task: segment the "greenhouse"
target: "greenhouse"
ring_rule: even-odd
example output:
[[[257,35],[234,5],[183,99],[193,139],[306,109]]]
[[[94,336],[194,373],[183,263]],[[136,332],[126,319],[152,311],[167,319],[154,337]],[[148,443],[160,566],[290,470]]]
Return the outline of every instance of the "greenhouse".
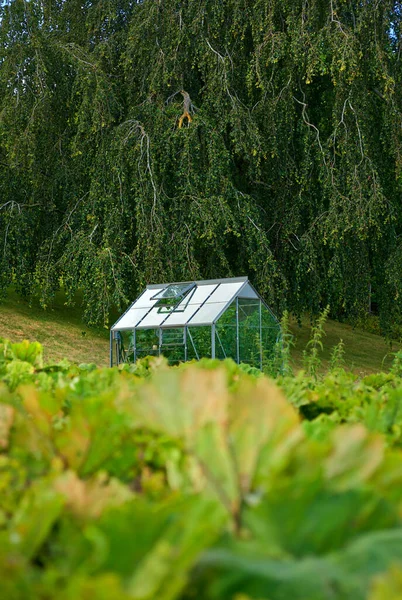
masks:
[[[230,357],[238,363],[245,363],[263,370],[265,365],[273,359],[274,352],[281,339],[279,322],[270,309],[255,290],[246,277],[149,285],[113,326],[110,333],[110,366],[134,362],[139,358],[151,355],[164,355],[171,365],[204,357],[224,359]]]

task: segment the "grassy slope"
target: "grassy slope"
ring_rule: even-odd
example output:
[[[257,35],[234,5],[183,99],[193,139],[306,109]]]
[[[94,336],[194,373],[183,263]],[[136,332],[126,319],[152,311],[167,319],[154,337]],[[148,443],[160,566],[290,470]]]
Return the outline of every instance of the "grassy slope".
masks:
[[[45,312],[36,303],[31,306],[12,292],[5,302],[0,303],[0,336],[17,342],[24,339],[37,340],[45,346],[45,361],[56,361],[66,358],[74,362],[94,362],[100,366],[106,366],[108,362],[109,335],[107,330],[97,329],[90,329],[81,323],[80,308],[65,306],[63,296],[58,294],[53,308]],[[325,328],[326,334],[324,339],[323,366],[328,364],[332,347],[342,338],[345,344],[345,358],[347,366],[358,373],[365,374],[388,368],[392,361],[391,350],[379,336],[355,330],[351,326],[328,320]],[[301,368],[303,351],[309,338],[309,323],[306,319],[300,328],[296,323],[292,323],[291,329],[296,338],[296,345],[292,351],[295,369]]]
[[[36,340],[44,345],[45,357],[46,362],[60,361],[64,358],[76,363],[93,362],[101,366],[108,366],[109,334],[107,330],[89,328],[82,323],[81,316],[81,311],[79,307],[69,307],[64,304],[64,298],[61,294],[57,295],[53,308],[43,311],[36,302],[31,306],[14,293],[10,293],[6,300],[0,303],[0,337],[4,337],[13,341],[22,341],[23,339]]]
[[[325,326],[325,335],[322,341],[324,348],[321,358],[324,368],[328,366],[332,349],[342,339],[344,343],[345,353],[344,357],[346,366],[361,375],[382,370],[388,370],[392,363],[393,355],[400,348],[399,344],[393,343],[391,348],[382,337],[356,329],[349,325],[328,320]],[[302,354],[310,337],[310,323],[306,318],[300,327],[295,323],[291,323],[291,332],[295,336],[296,342],[292,354],[296,369],[302,367]]]

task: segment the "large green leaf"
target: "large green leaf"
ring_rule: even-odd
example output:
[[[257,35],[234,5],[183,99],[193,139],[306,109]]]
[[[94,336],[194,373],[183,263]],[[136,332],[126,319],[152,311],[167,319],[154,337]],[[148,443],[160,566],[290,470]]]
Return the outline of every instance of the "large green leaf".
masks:
[[[181,591],[189,579],[189,571],[195,564],[201,552],[207,548],[216,540],[225,524],[227,517],[217,502],[212,502],[201,497],[190,498],[180,508],[180,514],[175,515],[149,553],[145,555],[137,567],[128,585],[129,592],[134,600],[152,600],[156,598],[163,600],[172,600],[179,597]]]
[[[30,559],[34,557],[47,537],[63,508],[64,502],[63,496],[52,488],[48,479],[43,479],[35,482],[24,494],[15,513],[9,523],[6,530],[1,533],[0,548],[7,555],[15,554]]]
[[[23,342],[11,344],[11,351],[14,358],[21,361],[27,362],[36,367],[42,367],[43,363],[43,349],[42,345],[38,342],[29,342],[28,340],[24,340]]]
[[[321,558],[309,557],[298,560],[291,558],[279,560],[264,558],[261,552],[256,553],[255,547],[246,542],[237,542],[232,549],[209,550],[203,557],[198,570],[199,578],[198,583],[205,599],[228,600],[236,593],[242,593],[256,599],[285,600],[289,598],[297,600],[350,600],[365,600],[373,578],[387,569],[389,565],[400,559],[402,548],[402,529],[391,531],[381,531],[362,536],[344,549]]]

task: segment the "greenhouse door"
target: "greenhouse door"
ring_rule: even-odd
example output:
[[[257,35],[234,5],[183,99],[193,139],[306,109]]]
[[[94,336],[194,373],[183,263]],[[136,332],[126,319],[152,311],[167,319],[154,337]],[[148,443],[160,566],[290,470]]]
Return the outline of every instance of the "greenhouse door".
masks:
[[[186,339],[186,332],[185,328],[172,328],[170,329],[161,329],[160,336],[160,353],[167,358],[170,364],[174,365],[187,360]]]

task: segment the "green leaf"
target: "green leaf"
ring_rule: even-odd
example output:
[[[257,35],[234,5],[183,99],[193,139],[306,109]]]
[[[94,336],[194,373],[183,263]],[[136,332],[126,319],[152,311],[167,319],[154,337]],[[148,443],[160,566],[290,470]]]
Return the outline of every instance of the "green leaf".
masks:
[[[38,342],[29,342],[28,340],[24,340],[23,342],[11,344],[11,350],[15,359],[26,362],[36,367],[42,367],[43,363],[43,349],[42,345]]]
[[[49,480],[46,479],[42,480],[38,480],[31,488],[27,490],[22,499],[17,510],[14,515],[6,532],[2,533],[3,543],[7,542],[8,552],[14,552],[23,556],[28,559],[32,559],[36,554],[48,536],[55,522],[61,513],[64,503],[63,497],[49,486]]]

